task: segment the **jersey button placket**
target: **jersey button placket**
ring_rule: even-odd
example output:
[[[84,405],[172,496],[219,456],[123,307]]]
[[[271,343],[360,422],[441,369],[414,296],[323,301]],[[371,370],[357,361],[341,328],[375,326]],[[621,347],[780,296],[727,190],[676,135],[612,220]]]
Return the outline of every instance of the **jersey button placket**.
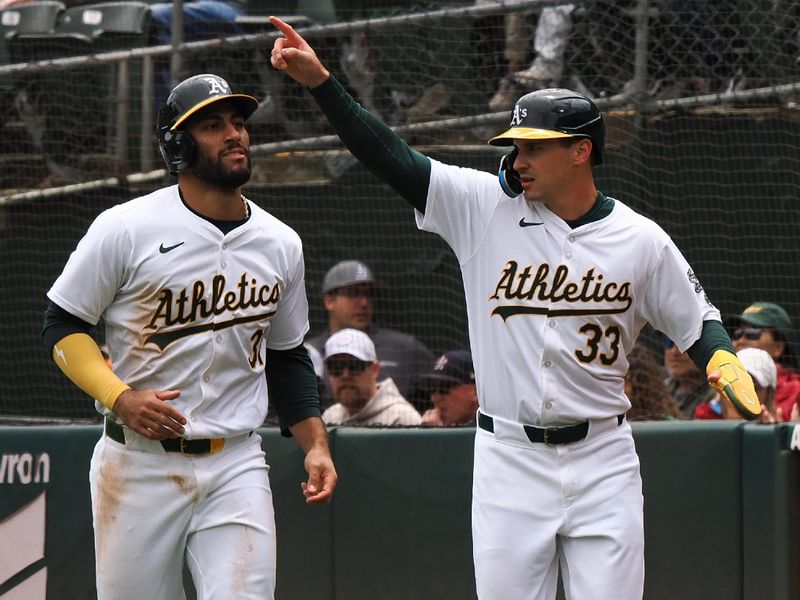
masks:
[[[554,374],[552,371],[553,363],[548,356],[554,356],[553,352],[557,352],[557,344],[555,340],[557,323],[552,317],[548,317],[547,324],[550,333],[545,333],[544,337],[545,343],[540,366],[542,385],[542,396],[539,400],[541,408],[541,418],[546,423],[552,418],[552,401],[546,397],[551,393],[550,391],[557,383],[553,380]]]
[[[569,245],[575,243],[576,237],[575,235],[568,235],[564,246],[563,255],[564,259],[568,260],[572,258],[573,254],[572,250],[571,250]]]

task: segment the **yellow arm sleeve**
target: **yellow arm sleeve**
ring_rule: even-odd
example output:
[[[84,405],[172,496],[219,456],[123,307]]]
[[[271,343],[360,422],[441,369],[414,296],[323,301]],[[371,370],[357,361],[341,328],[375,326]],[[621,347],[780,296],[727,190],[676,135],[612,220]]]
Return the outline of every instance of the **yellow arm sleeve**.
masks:
[[[757,418],[761,412],[761,404],[756,393],[752,379],[744,366],[736,355],[726,350],[715,350],[705,370],[709,376],[713,371],[719,371],[721,375],[718,381],[710,384],[720,395],[727,399],[730,403],[743,418],[750,420]]]
[[[87,394],[101,402],[107,408],[112,409],[115,402],[119,395],[130,387],[118,378],[108,366],[104,359],[98,346],[91,336],[84,333],[75,333],[64,337],[54,345],[52,355],[55,362],[71,381]]]

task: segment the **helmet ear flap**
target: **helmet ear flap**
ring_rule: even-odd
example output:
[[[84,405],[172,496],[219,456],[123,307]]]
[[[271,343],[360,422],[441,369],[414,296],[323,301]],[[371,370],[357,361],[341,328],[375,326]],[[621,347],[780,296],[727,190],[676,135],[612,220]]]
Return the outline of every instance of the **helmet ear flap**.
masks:
[[[523,189],[519,174],[513,167],[515,161],[518,155],[518,150],[515,146],[512,151],[503,156],[501,160],[498,175],[499,181],[504,193],[508,196],[512,198],[516,197],[523,193]]]
[[[196,154],[196,144],[191,136],[186,132],[182,130],[170,131],[168,126],[163,128],[159,132],[159,149],[162,157],[168,167],[169,172],[174,176],[179,172],[190,166],[194,159]]]

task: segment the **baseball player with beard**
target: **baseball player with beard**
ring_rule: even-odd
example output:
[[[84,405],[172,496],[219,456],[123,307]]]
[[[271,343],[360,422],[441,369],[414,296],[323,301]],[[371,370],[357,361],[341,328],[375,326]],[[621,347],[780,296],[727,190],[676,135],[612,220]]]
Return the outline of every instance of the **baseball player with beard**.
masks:
[[[168,169],[179,183],[106,210],[92,224],[50,290],[42,336],[57,365],[80,388],[97,400],[96,407],[105,417],[104,432],[91,458],[90,479],[95,544],[98,599],[183,599],[182,568],[186,561],[200,599],[262,599],[274,597],[276,562],[275,525],[267,465],[256,428],[263,424],[269,403],[274,403],[285,435],[293,435],[304,452],[308,480],[300,484],[307,503],[328,502],[337,481],[320,412],[316,376],[302,342],[309,326],[301,240],[292,229],[246,199],[240,189],[252,175],[246,119],[258,106],[254,97],[232,93],[225,79],[207,73],[188,78],[173,89],[158,115],[157,142]],[[105,323],[106,340],[113,363],[112,373],[89,333],[101,318]]]
[[[735,355],[716,308],[711,304],[685,259],[661,227],[595,188],[592,168],[603,160],[604,125],[601,115],[590,99],[568,90],[541,90],[520,97],[514,109],[510,128],[489,142],[510,148],[497,175],[440,163],[412,149],[379,120],[362,108],[324,67],[304,39],[279,18],[269,18],[282,33],[271,51],[271,64],[307,87],[350,152],[414,206],[418,227],[441,235],[454,251],[462,270],[479,401],[474,460],[472,527],[477,592],[481,600],[554,599],[559,565],[567,597],[582,600],[640,599],[643,593],[644,567],[643,501],[638,459],[625,413],[631,406],[623,391],[627,357],[645,321],[662,331],[706,370],[710,383],[746,418],[756,418],[760,410],[751,379]]]

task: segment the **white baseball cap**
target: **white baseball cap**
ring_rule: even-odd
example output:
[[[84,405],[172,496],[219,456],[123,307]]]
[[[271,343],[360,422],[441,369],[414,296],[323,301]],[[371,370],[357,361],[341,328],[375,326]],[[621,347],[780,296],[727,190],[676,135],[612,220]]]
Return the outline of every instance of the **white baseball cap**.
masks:
[[[760,386],[765,388],[770,387],[775,389],[777,380],[777,369],[774,361],[770,354],[764,350],[756,348],[748,347],[738,351],[737,355],[747,370]]]
[[[365,362],[375,362],[377,358],[374,344],[367,334],[357,329],[347,328],[339,331],[329,337],[325,344],[325,360],[337,354],[347,354]]]

